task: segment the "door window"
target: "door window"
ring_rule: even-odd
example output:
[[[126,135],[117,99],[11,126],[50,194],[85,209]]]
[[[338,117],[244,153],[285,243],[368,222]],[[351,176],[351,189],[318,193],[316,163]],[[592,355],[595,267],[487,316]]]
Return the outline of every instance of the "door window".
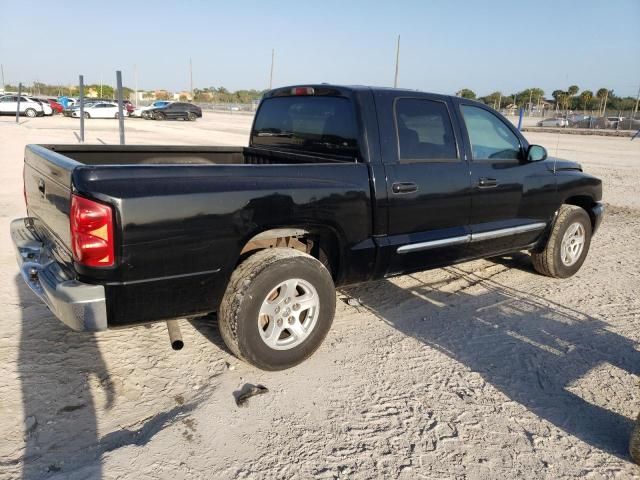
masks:
[[[485,109],[469,105],[461,105],[462,112],[471,144],[474,161],[475,160],[491,159],[519,159],[521,154],[521,146],[518,138],[508,126],[499,118]]]
[[[458,156],[452,126],[447,107],[444,102],[423,99],[401,98],[396,101],[395,112],[400,162],[408,163],[419,161],[443,161],[457,160]]]

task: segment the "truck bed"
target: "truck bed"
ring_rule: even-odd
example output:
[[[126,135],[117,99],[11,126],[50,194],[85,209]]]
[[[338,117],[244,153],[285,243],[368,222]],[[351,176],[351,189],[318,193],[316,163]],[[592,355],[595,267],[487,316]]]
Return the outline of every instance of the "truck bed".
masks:
[[[84,165],[150,165],[185,164],[189,165],[210,164],[295,164],[318,163],[354,163],[356,159],[348,157],[321,155],[313,155],[247,147],[183,146],[161,146],[129,145],[125,146],[107,145],[41,145],[42,147],[72,159]]]
[[[358,257],[370,258],[370,250],[356,245],[370,237],[372,229],[368,165],[351,159],[242,147],[219,147],[76,145],[28,145],[25,151],[25,191],[28,213],[34,232],[71,278],[104,285],[108,296],[107,308],[110,327],[213,311],[243,246],[252,237],[266,230],[286,226],[324,227],[334,230],[347,249],[355,248],[354,273],[345,259],[344,276],[366,274],[370,266]],[[116,265],[108,268],[90,268],[73,261],[69,223],[70,201],[72,193],[113,206],[114,212]]]

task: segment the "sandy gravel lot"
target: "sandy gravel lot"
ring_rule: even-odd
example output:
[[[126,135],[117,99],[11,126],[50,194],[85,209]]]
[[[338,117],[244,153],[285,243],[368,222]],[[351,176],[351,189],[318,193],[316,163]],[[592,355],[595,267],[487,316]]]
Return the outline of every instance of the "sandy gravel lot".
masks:
[[[338,292],[338,308],[333,328],[320,350],[303,365],[281,373],[265,373],[236,360],[223,347],[214,320],[181,321],[186,348],[173,353],[163,324],[91,335],[73,333],[56,320],[19,279],[8,232],[10,220],[25,214],[22,193],[22,151],[28,142],[76,143],[78,121],[66,118],[31,119],[16,126],[12,117],[0,117],[0,426],[0,478],[144,479],[319,478],[551,478],[634,478],[640,470],[629,462],[626,445],[634,417],[640,410],[640,266],[640,140],[590,136],[527,134],[531,141],[545,145],[552,155],[576,159],[605,182],[606,218],[580,273],[571,279],[559,281],[536,275],[526,254],[466,264],[353,287]],[[250,116],[211,113],[195,124],[126,120],[128,143],[167,144],[246,144]],[[88,120],[88,142],[117,143],[117,121]],[[232,393],[248,382],[268,386],[269,393],[252,398],[244,408],[236,407]],[[347,297],[359,299],[360,305],[347,305]]]

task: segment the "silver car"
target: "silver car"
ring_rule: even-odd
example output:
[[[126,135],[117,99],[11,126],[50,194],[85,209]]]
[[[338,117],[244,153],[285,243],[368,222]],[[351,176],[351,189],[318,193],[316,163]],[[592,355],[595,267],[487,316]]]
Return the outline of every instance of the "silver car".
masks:
[[[543,127],[564,127],[568,126],[568,122],[567,119],[563,118],[549,118],[538,122],[536,126]]]

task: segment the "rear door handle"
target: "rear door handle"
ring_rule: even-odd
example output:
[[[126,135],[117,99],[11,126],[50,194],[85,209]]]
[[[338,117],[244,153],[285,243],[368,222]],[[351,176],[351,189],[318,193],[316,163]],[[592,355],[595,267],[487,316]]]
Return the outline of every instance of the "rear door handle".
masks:
[[[491,188],[499,186],[497,180],[493,178],[481,177],[478,182],[479,189],[480,188]]]
[[[397,182],[392,185],[392,189],[393,193],[398,194],[403,194],[415,192],[419,189],[416,183],[410,182]]]
[[[45,192],[45,183],[43,179],[39,179],[38,182],[38,189],[44,196]]]

